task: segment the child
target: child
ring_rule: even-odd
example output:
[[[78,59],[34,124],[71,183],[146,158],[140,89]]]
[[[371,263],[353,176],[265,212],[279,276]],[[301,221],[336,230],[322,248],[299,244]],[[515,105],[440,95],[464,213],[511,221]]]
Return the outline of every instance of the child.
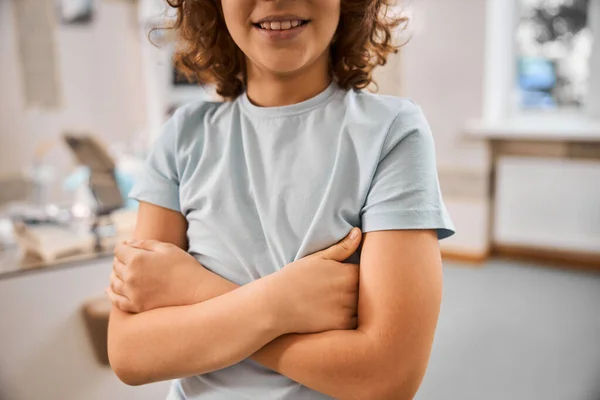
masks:
[[[439,191],[432,136],[420,108],[408,100],[361,91],[371,82],[371,71],[396,49],[391,42],[393,29],[405,20],[385,18],[385,0],[168,0],[178,13],[176,26],[183,46],[175,59],[180,70],[198,82],[214,84],[225,102],[195,102],[176,111],[148,156],[146,172],[130,195],[141,202],[134,240],[116,247],[109,294],[113,303],[108,342],[111,365],[122,381],[133,385],[175,378],[168,399],[232,400],[253,399],[313,400],[318,399],[411,399],[417,391],[428,362],[441,300],[441,263],[437,241],[454,233]]]

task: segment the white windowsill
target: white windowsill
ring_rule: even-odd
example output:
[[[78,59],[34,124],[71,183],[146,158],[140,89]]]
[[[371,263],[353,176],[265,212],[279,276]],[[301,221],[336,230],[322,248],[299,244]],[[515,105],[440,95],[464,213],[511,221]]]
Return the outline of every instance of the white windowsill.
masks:
[[[524,140],[549,141],[594,142],[600,142],[600,120],[588,118],[533,118],[520,117],[497,122],[479,121],[468,121],[465,131],[470,136],[485,139]]]

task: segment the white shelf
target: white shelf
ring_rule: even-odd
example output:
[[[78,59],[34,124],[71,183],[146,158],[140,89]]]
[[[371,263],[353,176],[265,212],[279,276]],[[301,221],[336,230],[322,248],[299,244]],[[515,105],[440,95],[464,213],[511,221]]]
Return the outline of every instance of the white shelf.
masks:
[[[583,142],[600,142],[600,120],[580,117],[570,117],[564,116],[555,118],[546,116],[547,117],[522,117],[495,122],[481,121],[472,121],[468,123],[465,130],[469,136],[486,139],[527,140],[560,141]]]

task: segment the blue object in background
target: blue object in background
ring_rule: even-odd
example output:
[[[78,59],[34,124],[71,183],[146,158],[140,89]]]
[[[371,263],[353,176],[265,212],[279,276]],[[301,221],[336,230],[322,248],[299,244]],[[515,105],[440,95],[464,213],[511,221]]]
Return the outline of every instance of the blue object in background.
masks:
[[[115,171],[115,177],[120,191],[123,198],[126,209],[138,209],[138,201],[128,198],[128,194],[134,186],[134,178],[131,174],[123,172],[118,167]],[[85,167],[79,167],[64,180],[63,185],[64,190],[69,191],[75,191],[81,186],[87,184],[90,174],[89,168]]]
[[[518,72],[519,76],[519,85],[522,90],[537,91],[550,91],[556,86],[556,74],[554,64],[549,59],[537,58],[521,57],[519,60]]]
[[[541,91],[533,91],[521,90],[520,95],[521,106],[525,108],[536,109],[553,109],[557,107],[557,104],[553,96],[549,93]]]
[[[552,94],[552,90],[556,87],[557,79],[554,63],[550,60],[542,58],[520,57],[518,65],[518,77],[519,91],[521,98],[521,106],[525,108],[546,109],[556,108],[557,104]]]

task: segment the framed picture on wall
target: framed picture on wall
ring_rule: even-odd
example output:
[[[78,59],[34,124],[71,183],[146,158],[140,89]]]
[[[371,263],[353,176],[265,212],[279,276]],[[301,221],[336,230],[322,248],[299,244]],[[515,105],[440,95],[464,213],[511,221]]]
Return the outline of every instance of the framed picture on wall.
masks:
[[[57,4],[59,16],[59,19],[63,25],[81,24],[88,24],[93,20],[94,14],[94,0],[57,0]]]
[[[174,65],[172,67],[172,85],[175,86],[188,86],[186,87],[193,86],[198,86],[198,84],[194,82],[190,81],[182,74],[176,69]]]

